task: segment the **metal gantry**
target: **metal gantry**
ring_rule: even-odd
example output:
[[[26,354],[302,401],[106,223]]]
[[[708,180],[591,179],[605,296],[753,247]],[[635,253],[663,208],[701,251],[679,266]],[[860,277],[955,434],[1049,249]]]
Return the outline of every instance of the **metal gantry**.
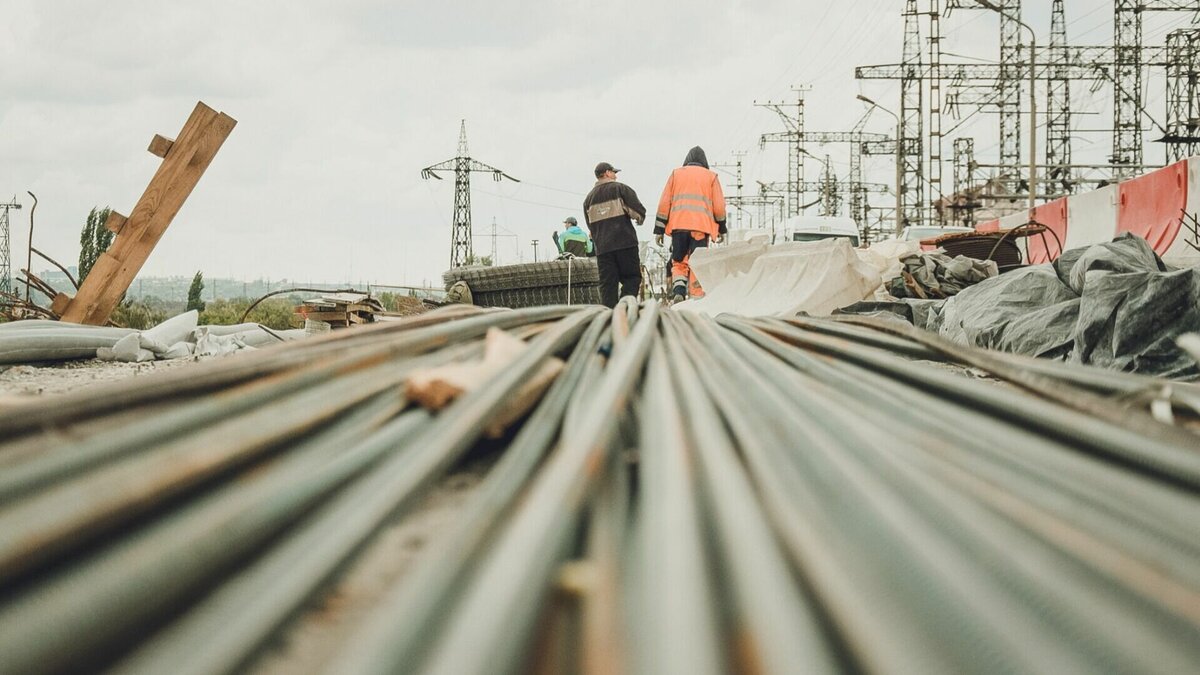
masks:
[[[422,178],[443,179],[437,173],[454,171],[455,183],[454,205],[452,219],[452,237],[450,263],[451,268],[459,267],[467,264],[474,259],[472,237],[470,182],[470,174],[474,172],[490,173],[496,182],[506,178],[515,182],[519,181],[501,170],[473,159],[469,155],[464,119],[460,123],[460,135],[458,147],[458,153],[456,157],[422,169]]]
[[[1167,144],[1169,161],[1176,161],[1200,153],[1200,29],[1185,29],[1171,32],[1167,39],[1167,102],[1166,135],[1162,140]]]
[[[1052,0],[1049,45],[1032,50],[1020,41],[1021,0],[946,0],[929,0],[923,9],[916,0],[906,0],[904,11],[904,46],[900,64],[857,67],[856,78],[899,81],[902,142],[897,145],[902,172],[900,189],[906,224],[930,218],[935,212],[932,202],[940,195],[944,114],[958,115],[963,107],[981,107],[998,113],[999,159],[976,167],[995,169],[994,197],[1013,200],[1034,189],[1040,199],[1075,192],[1082,172],[1106,168],[1105,181],[1156,167],[1145,160],[1143,126],[1150,114],[1145,107],[1145,79],[1148,68],[1164,68],[1167,76],[1167,124],[1163,138],[1169,158],[1179,158],[1197,149],[1193,139],[1200,124],[1195,113],[1197,56],[1190,28],[1170,33],[1165,46],[1144,45],[1142,18],[1146,12],[1200,12],[1200,0],[1113,0],[1114,38],[1110,46],[1081,46],[1067,44],[1064,0]],[[1076,164],[1071,153],[1071,81],[1109,84],[1113,89],[1112,150],[1106,166]],[[999,13],[999,63],[993,64],[947,62],[942,59],[942,21],[952,9],[986,9]],[[1021,114],[1022,89],[1029,78],[1030,63],[1035,63],[1032,79],[1046,83],[1044,170],[1034,187],[1023,180],[1022,135],[1032,133]],[[928,21],[928,49],[923,49],[920,20]],[[886,152],[886,145],[867,146],[874,153]],[[929,203],[921,204],[922,194],[930,195]],[[927,112],[929,129],[921,129]]]
[[[740,150],[731,153],[735,162],[731,164],[713,164],[712,168],[723,170],[734,169],[734,176],[736,181],[734,185],[735,191],[733,195],[726,195],[727,206],[732,207],[737,229],[745,229],[744,217],[746,213],[744,208],[745,204],[743,173],[743,160],[748,152]]]
[[[903,16],[904,24],[904,35],[902,59],[898,74],[900,81],[900,136],[895,147],[900,172],[897,203],[902,212],[898,216],[897,231],[911,225],[920,225],[923,221],[924,209],[921,196],[923,190],[924,166],[922,116],[923,102],[923,69],[917,0],[906,0]]]
[[[760,138],[760,147],[764,147],[767,142],[780,142],[788,144],[788,163],[787,186],[785,190],[787,217],[793,217],[801,214],[804,208],[803,203],[804,165],[803,160],[804,132],[804,116],[805,94],[811,87],[804,85],[791,87],[797,96],[794,115],[787,111],[788,104],[777,102],[754,103],[755,106],[767,108],[776,113],[784,124],[785,132],[763,134]]]
[[[1071,113],[1070,82],[1067,65],[1067,45],[1064,0],[1053,0],[1051,11],[1051,34],[1049,46],[1051,61],[1051,72],[1047,84],[1045,168],[1044,174],[1048,184],[1048,192],[1073,193],[1076,185],[1071,167],[1072,158],[1070,133]]]

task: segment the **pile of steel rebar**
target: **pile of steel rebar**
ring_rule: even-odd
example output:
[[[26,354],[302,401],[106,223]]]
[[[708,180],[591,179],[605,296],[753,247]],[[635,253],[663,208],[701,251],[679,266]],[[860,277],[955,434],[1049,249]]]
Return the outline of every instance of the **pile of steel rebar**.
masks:
[[[455,307],[37,400],[0,406],[0,672],[219,673],[260,669],[302,616],[332,598],[380,533],[418,512],[426,495],[471,456],[487,460],[484,477],[406,569],[308,670],[338,673],[826,673],[1194,672],[1200,661],[1200,436],[1190,430],[1200,398],[1195,386],[958,347],[926,334],[871,320],[713,318],[623,302],[613,312],[592,306],[493,311]],[[477,359],[488,328],[509,330],[529,344],[508,367],[435,414],[408,404],[402,385],[418,369]],[[527,415],[498,442],[481,437],[522,386],[552,355],[567,363]]]

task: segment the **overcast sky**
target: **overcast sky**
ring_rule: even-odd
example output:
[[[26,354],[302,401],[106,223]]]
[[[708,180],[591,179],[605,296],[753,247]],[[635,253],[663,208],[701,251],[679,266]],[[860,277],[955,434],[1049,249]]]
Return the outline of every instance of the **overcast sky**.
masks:
[[[77,260],[79,231],[90,207],[107,205],[128,215],[161,160],[144,150],[155,132],[174,138],[198,99],[237,119],[237,126],[149,259],[142,274],[306,281],[437,284],[448,263],[454,181],[422,181],[420,169],[455,156],[460,119],[466,119],[471,155],[523,181],[494,183],[487,174],[473,174],[474,230],[484,236],[498,223],[501,263],[532,259],[531,239],[540,239],[542,256],[563,217],[576,215],[598,161],[612,161],[652,211],[668,173],[694,144],[705,148],[712,163],[731,162],[733,150],[746,150],[746,183],[785,179],[784,148],[758,149],[759,134],[782,129],[773,112],[752,106],[755,100],[794,101],[791,85],[808,84],[807,129],[847,131],[866,110],[857,92],[895,109],[899,90],[893,83],[854,81],[853,66],[900,60],[902,0],[794,0],[651,2],[417,2],[369,0],[171,3],[143,1],[0,0],[0,201],[14,194],[26,208],[12,213],[13,271],[24,266],[31,190],[39,198],[33,245],[68,264]],[[997,19],[990,12],[957,10],[944,21],[945,51],[978,61],[997,58]],[[1111,41],[1111,0],[1067,0],[1068,35],[1074,43],[1107,44]],[[1107,126],[1111,112],[1103,94],[1078,89],[1081,129]],[[959,131],[975,130],[981,162],[995,153],[995,117],[979,115]],[[1043,38],[1049,34],[1049,1],[1026,2],[1026,18]],[[1187,19],[1147,17],[1146,33],[1159,44],[1166,29]],[[870,161],[868,179],[891,183],[890,158]],[[844,173],[849,150],[830,145],[832,164]],[[867,130],[891,132],[891,117],[876,113]],[[1148,108],[1162,108],[1161,85],[1148,84]],[[1108,150],[1108,140],[1092,136],[1096,158]],[[479,235],[476,252],[487,254],[492,241]],[[821,165],[811,160],[806,170],[814,179]]]

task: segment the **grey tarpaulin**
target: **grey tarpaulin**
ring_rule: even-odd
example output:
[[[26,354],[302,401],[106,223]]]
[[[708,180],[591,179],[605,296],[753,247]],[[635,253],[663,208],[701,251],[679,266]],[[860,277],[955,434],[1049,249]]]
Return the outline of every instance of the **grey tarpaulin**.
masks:
[[[862,302],[843,309],[841,313],[868,314],[889,313],[960,343],[1099,366],[1117,370],[1186,379],[1200,377],[1196,363],[1173,342],[1181,334],[1200,330],[1200,269],[1177,270],[1167,267],[1142,238],[1127,233],[1107,243],[1067,251],[1055,263],[1026,267],[979,283],[946,300],[901,300],[897,302]]]
[[[998,275],[996,262],[979,260],[960,255],[953,257],[941,252],[909,254],[900,258],[901,276],[888,281],[888,291],[895,297],[943,298],[955,295],[967,287]]]

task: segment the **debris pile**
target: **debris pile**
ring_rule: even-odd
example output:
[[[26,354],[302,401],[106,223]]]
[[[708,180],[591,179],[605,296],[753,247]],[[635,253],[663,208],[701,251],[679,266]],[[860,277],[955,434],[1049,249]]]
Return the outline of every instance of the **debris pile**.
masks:
[[[1200,268],[1178,270],[1167,267],[1142,238],[1127,233],[1107,243],[1067,251],[1053,263],[1025,267],[978,283],[945,300],[902,299],[896,302],[864,302],[840,310],[852,314],[894,313],[916,326],[963,344],[1132,372],[1175,378],[1196,378],[1200,373],[1196,363],[1173,343],[1176,336],[1200,330]]]
[[[243,672],[284,643],[297,616],[318,616],[348,640],[310,669],[341,673],[412,672],[464,675],[504,672],[576,672],[589,663],[603,671],[715,673],[743,667],[764,672],[1045,672],[1189,672],[1200,659],[1200,454],[1196,454],[1197,387],[1152,378],[965,347],[902,325],[868,319],[711,317],[622,302],[615,309],[558,306],[495,312],[457,304],[403,321],[384,322],[5,408],[0,424],[0,655],[10,671]],[[413,516],[422,494],[468,456],[490,450],[497,460],[450,524],[427,541],[410,568],[383,592],[355,595],[344,587],[382,531]],[[436,380],[457,390],[437,411],[412,405],[407,395]],[[987,372],[1013,386],[986,383],[954,366]],[[525,395],[550,363],[549,385]]]
[[[999,271],[995,261],[976,259],[962,255],[952,257],[943,253],[932,252],[908,254],[900,259],[901,268],[897,277],[893,278],[885,284],[889,294],[898,298],[910,297],[923,299],[936,298],[946,298],[957,294],[967,287],[998,275]]]
[[[324,322],[335,328],[375,322],[377,315],[385,313],[385,308],[377,299],[367,294],[342,292],[326,294],[314,299],[306,300],[294,310],[302,319]]]

